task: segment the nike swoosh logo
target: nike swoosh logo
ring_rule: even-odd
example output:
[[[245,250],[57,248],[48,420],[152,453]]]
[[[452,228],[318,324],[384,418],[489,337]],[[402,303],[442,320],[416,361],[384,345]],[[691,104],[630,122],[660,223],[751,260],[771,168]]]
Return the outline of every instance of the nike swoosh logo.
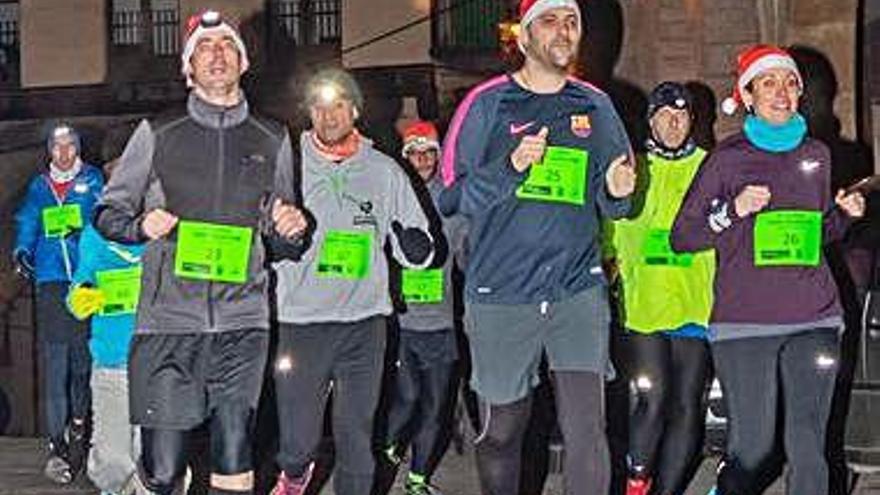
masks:
[[[516,135],[522,133],[535,124],[534,120],[526,123],[517,125],[518,124],[510,123],[510,135]]]
[[[803,160],[800,164],[802,171],[807,172],[811,172],[816,169],[820,167],[821,163],[816,160]]]

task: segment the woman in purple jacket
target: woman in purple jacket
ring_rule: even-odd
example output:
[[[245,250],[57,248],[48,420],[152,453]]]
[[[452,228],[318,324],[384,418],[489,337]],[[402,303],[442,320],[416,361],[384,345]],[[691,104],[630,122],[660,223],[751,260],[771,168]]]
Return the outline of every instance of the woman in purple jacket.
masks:
[[[784,49],[760,44],[745,51],[737,59],[737,80],[732,99],[725,100],[724,111],[732,114],[740,102],[748,110],[742,131],[720,143],[701,168],[674,223],[671,239],[673,250],[692,252],[714,247],[718,257],[709,333],[716,370],[727,400],[729,426],[727,451],[718,479],[718,494],[743,495],[759,493],[776,440],[777,413],[781,405],[784,416],[784,447],[788,463],[787,494],[822,495],[828,491],[828,471],[825,456],[825,434],[837,369],[839,333],[844,325],[837,290],[821,247],[842,237],[853,218],[863,216],[865,203],[862,194],[839,191],[833,196],[830,189],[831,158],[827,146],[807,136],[806,121],[797,111],[804,84],[795,62]]]

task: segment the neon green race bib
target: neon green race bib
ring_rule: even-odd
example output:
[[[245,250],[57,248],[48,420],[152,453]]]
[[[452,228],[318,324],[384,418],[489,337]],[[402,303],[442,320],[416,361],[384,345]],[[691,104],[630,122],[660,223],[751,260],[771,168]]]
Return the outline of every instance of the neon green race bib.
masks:
[[[820,261],[822,238],[822,213],[815,211],[791,210],[780,210],[757,214],[754,229],[754,257],[756,266],[818,266]]]
[[[179,224],[175,261],[175,275],[182,278],[234,283],[243,283],[247,280],[249,257],[253,235],[252,229],[245,227],[182,220]]]
[[[402,293],[405,302],[413,304],[429,304],[442,302],[444,293],[444,275],[442,269],[435,269],[417,270],[405,269],[402,273]]]
[[[42,210],[42,219],[45,237],[65,237],[71,230],[83,228],[83,223],[80,205],[75,204],[47,207]]]
[[[584,205],[586,198],[586,183],[588,159],[588,151],[563,147],[550,146],[547,149],[542,162],[534,164],[530,167],[528,176],[524,183],[517,189],[516,194],[517,198],[549,202],[579,205]]]
[[[372,250],[372,233],[340,230],[328,230],[325,236],[319,257],[317,268],[317,275],[321,277],[349,279],[364,279],[369,273]]]
[[[663,229],[650,229],[645,237],[643,245],[643,261],[648,265],[683,267],[690,267],[693,262],[693,255],[689,253],[681,254],[674,252],[671,248],[669,239],[670,231]]]
[[[100,271],[96,273],[97,286],[103,294],[105,299],[104,305],[99,312],[100,315],[109,316],[135,313],[137,307],[141,285],[142,266],[138,265],[134,267]]]

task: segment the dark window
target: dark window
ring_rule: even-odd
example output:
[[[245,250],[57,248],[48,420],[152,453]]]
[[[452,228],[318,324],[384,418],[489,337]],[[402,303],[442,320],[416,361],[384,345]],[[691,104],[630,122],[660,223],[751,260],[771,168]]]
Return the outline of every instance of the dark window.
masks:
[[[273,24],[276,29],[276,33],[298,45],[303,44],[303,39],[302,18],[303,20],[302,6],[303,2],[299,0],[274,0],[271,5],[272,9]]]
[[[163,9],[151,9],[152,45],[154,55],[177,55],[180,51],[180,16],[178,8],[167,8]]]
[[[144,42],[144,27],[143,12],[139,10],[114,10],[112,14],[111,28],[112,32],[112,43],[116,46],[130,46],[139,45]]]
[[[341,8],[339,0],[312,0],[312,44],[320,44],[337,42],[341,40]]]
[[[269,9],[273,36],[276,42],[287,42],[298,46],[307,45],[319,45],[339,42],[341,38],[341,0],[270,0]]]
[[[149,46],[150,53],[157,56],[171,56],[180,52],[180,42],[179,38],[180,22],[179,6],[177,0],[113,0],[111,14],[111,36],[112,44],[117,47],[136,46]]]
[[[18,69],[19,61],[18,2],[4,2],[0,1],[0,84],[12,82],[17,80]]]

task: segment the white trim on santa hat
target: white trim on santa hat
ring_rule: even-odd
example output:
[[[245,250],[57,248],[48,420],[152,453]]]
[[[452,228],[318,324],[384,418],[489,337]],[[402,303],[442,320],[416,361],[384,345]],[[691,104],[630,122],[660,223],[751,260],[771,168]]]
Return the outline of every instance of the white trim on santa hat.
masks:
[[[526,49],[521,40],[522,33],[532,21],[548,10],[555,8],[569,8],[574,10],[580,25],[581,21],[581,14],[579,6],[576,0],[537,0],[526,12],[519,21],[520,29],[516,42],[521,53],[526,54]]]
[[[763,71],[776,68],[791,70],[797,78],[799,86],[803,89],[803,80],[796,63],[790,55],[781,53],[769,53],[762,56],[750,64],[747,69],[740,74],[737,80],[737,90],[733,96],[725,98],[722,102],[721,107],[723,112],[727,115],[734,115],[742,101],[742,96],[750,82]]]
[[[579,6],[576,0],[537,0],[525,13],[520,20],[520,25],[524,28],[528,26],[533,20],[548,10],[556,8],[569,8],[575,11],[579,22],[581,19],[581,14]]]
[[[215,33],[227,35],[233,40],[239,52],[240,58],[240,70],[239,74],[243,74],[249,69],[249,61],[246,48],[238,32],[229,24],[225,21],[221,21],[219,24],[209,27],[205,27],[199,24],[188,37],[181,54],[181,73],[186,78],[188,87],[193,87],[193,82],[191,77],[192,71],[191,59],[194,53],[198,40],[203,36]]]
[[[440,153],[440,143],[436,140],[423,136],[418,136],[416,137],[412,137],[406,141],[401,152],[403,157],[406,158],[410,152],[417,150],[425,151],[426,150],[433,149]]]
[[[794,60],[789,55],[775,54],[768,54],[760,58],[751,64],[739,77],[737,83],[741,94],[745,91],[746,87],[757,75],[766,70],[779,68],[780,69],[787,69],[794,72],[798,80],[799,85],[803,88],[803,82],[797,66]]]

